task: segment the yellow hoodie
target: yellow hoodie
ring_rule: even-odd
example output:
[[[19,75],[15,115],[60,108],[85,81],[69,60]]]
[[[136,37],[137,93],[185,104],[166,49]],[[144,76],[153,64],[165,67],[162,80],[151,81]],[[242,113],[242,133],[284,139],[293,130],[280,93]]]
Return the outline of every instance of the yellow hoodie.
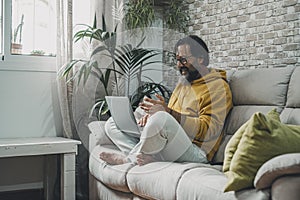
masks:
[[[226,79],[226,72],[222,70],[210,69],[210,73],[194,81],[190,84],[185,84],[179,83],[174,90],[169,102],[168,107],[182,114],[181,122],[180,122],[185,131],[194,143],[206,152],[208,160],[211,161],[215,153],[218,149],[223,135],[222,130],[224,123],[226,117],[232,107],[232,97],[230,89]]]

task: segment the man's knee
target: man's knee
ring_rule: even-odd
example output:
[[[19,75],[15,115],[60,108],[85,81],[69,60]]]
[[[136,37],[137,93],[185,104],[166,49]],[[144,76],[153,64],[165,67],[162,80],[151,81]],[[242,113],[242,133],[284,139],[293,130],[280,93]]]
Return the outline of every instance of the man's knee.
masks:
[[[164,127],[168,125],[166,124],[170,124],[168,123],[173,120],[171,115],[168,113],[164,111],[159,111],[157,112],[151,116],[148,122],[147,121],[147,126],[150,126],[158,128],[162,129],[160,128]]]
[[[168,112],[164,111],[159,111],[157,112],[154,114],[153,114],[151,118],[156,121],[164,122],[165,121],[169,120],[173,120],[172,114],[171,116]]]

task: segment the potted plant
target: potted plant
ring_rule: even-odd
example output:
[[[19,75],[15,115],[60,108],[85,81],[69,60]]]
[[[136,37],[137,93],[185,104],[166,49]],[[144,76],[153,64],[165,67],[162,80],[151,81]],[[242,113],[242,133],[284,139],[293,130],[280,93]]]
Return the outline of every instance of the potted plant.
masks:
[[[17,26],[14,30],[12,39],[11,48],[11,53],[14,54],[21,54],[22,52],[22,33],[24,22],[24,14],[22,14],[20,23]]]
[[[73,40],[76,42],[84,38],[88,38],[91,43],[94,40],[99,41],[100,45],[95,48],[88,59],[79,59],[73,60],[69,63],[66,66],[59,74],[68,77],[68,76],[73,68],[79,65],[79,69],[70,77],[67,79],[72,80],[76,79],[78,84],[82,81],[86,83],[90,75],[96,76],[103,86],[105,95],[103,96],[112,95],[107,88],[111,86],[108,82],[113,81],[113,85],[116,87],[117,95],[121,95],[118,90],[120,85],[120,80],[116,77],[122,77],[122,83],[125,83],[125,89],[124,94],[130,97],[129,93],[129,89],[132,79],[135,78],[140,81],[138,90],[142,91],[140,87],[142,86],[141,78],[144,67],[162,61],[151,61],[150,59],[162,53],[153,49],[142,48],[141,45],[145,38],[140,43],[135,46],[128,44],[117,46],[116,43],[116,26],[114,32],[108,32],[106,29],[106,25],[104,17],[102,16],[103,24],[102,29],[96,28],[96,18],[95,18],[93,27],[86,25],[87,29],[76,32]],[[99,120],[102,116],[108,113],[108,108],[104,97],[96,98],[95,104],[91,107],[91,114],[96,113]],[[94,59],[94,56],[99,55],[99,53],[103,53],[99,56],[104,56],[111,59],[111,63],[100,65],[98,61]],[[140,96],[134,95],[132,102],[135,106],[137,102],[143,98]],[[154,87],[143,88],[144,94],[151,94],[147,92],[147,88],[152,92]],[[161,84],[156,83],[156,88]],[[165,96],[169,91],[166,93],[161,94]]]

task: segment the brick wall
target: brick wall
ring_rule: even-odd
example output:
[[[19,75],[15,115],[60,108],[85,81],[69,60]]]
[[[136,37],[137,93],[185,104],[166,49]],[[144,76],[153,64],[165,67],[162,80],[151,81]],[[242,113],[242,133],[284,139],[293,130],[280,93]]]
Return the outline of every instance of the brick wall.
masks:
[[[211,66],[221,68],[248,68],[269,67],[300,66],[300,1],[294,0],[195,0],[188,0],[191,19],[189,30],[190,34],[197,34],[207,42],[211,52]]]
[[[188,3],[188,7],[191,19],[189,30],[189,34],[196,34],[205,40],[209,46],[211,62],[210,67],[222,68],[227,69],[233,68],[237,69],[254,68],[264,68],[292,66],[300,66],[300,0],[201,0],[186,0]],[[175,74],[174,69],[166,68],[165,77],[166,83],[170,88],[174,87]],[[169,41],[170,36],[166,36],[165,47],[174,43]]]

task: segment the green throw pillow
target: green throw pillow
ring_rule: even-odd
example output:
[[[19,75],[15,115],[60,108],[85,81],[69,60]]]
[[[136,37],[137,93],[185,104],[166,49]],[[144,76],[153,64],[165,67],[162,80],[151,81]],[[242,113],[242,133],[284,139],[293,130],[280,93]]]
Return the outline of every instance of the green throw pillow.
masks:
[[[224,158],[223,167],[223,171],[225,172],[229,171],[230,167],[230,164],[234,154],[235,154],[236,151],[239,143],[242,137],[242,136],[247,128],[249,123],[250,123],[250,120],[249,120],[241,126],[232,137],[226,146]],[[276,120],[280,121],[280,118],[278,112],[277,113],[276,109],[272,109],[271,111],[267,113],[267,116]]]
[[[266,116],[261,113],[255,113],[234,135],[228,143],[225,150],[225,155],[223,171],[228,178],[228,181],[224,191],[235,191],[247,188],[253,187],[253,182],[256,174],[260,166],[268,160],[278,155],[289,153],[300,152],[300,126],[282,124],[279,119],[279,115],[275,110],[271,110]]]

